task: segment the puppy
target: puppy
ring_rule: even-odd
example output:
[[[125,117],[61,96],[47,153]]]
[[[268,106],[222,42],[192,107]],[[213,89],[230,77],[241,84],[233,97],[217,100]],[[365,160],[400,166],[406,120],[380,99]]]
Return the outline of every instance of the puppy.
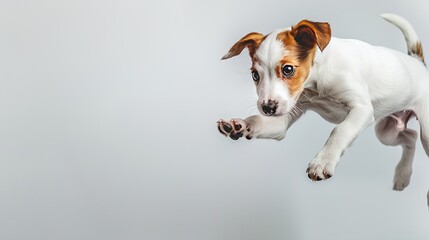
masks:
[[[421,140],[425,151],[429,156],[429,74],[426,68],[421,44],[413,28],[405,19],[393,14],[382,14],[383,18],[397,26],[405,36],[408,48],[408,55],[384,47],[376,46],[357,40],[331,37],[331,29],[329,23],[315,22],[304,20],[291,28],[279,29],[267,35],[253,32],[248,34],[234,44],[230,50],[221,60],[228,59],[241,53],[244,48],[248,48],[252,64],[251,74],[256,87],[258,98],[257,105],[261,115],[255,115],[244,119],[218,120],[218,128],[221,133],[235,140],[244,137],[248,139],[256,138],[283,139],[289,127],[308,110],[314,111],[326,120],[337,125],[331,133],[322,149],[309,164],[307,169],[308,177],[315,181],[324,180],[333,176],[336,166],[345,150],[363,130],[375,122],[376,135],[383,144],[391,146],[402,146],[402,156],[395,169],[393,189],[401,191],[410,183],[417,132],[406,127],[409,119],[416,116],[420,124]]]

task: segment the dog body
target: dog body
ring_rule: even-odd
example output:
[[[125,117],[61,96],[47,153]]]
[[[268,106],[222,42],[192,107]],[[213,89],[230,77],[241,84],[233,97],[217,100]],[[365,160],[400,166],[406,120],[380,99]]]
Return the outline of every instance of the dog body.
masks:
[[[310,163],[307,169],[308,176],[313,180],[323,180],[331,177],[340,158],[346,149],[363,130],[376,121],[376,135],[384,145],[403,146],[402,158],[396,166],[393,190],[402,190],[409,184],[417,136],[416,131],[407,128],[407,120],[416,115],[421,127],[421,140],[425,151],[429,156],[429,74],[425,66],[421,45],[411,25],[401,17],[391,14],[384,14],[383,17],[401,29],[407,41],[408,55],[387,48],[374,46],[358,40],[333,38],[328,23],[317,23],[304,20],[291,28],[277,30],[266,36],[258,33],[248,34],[235,44],[223,59],[238,55],[244,48],[248,48],[252,61],[252,74],[259,98],[257,105],[262,115],[256,115],[243,119],[236,118],[229,121],[222,120],[218,121],[218,128],[221,133],[236,140],[243,136],[248,139],[257,138],[283,139],[289,127],[308,110],[315,111],[327,121],[337,124],[322,149]]]

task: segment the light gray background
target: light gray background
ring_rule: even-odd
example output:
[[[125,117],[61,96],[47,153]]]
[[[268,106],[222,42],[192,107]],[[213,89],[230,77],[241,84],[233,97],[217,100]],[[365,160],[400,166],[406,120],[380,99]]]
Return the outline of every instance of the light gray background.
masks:
[[[178,1],[48,0],[29,1],[19,0],[2,0],[0,4],[0,240],[62,239],[224,240],[337,239],[410,239],[425,240],[429,238],[429,214],[426,202],[426,194],[429,188],[429,160],[418,143],[411,185],[403,193],[391,191],[394,167],[400,156],[400,148],[385,147],[376,140],[372,127],[365,131],[343,157],[333,178],[325,182],[313,183],[304,174],[308,163],[320,149],[333,126],[310,112],[292,128],[282,142],[257,140],[235,142],[218,134],[215,123],[220,118],[243,117],[256,113],[256,94],[249,72],[250,62],[246,52],[237,58],[221,62],[220,58],[236,40],[251,31],[268,33],[276,28],[289,26],[304,18],[330,22],[335,36],[359,39],[405,51],[405,42],[400,32],[379,17],[379,13],[394,12],[406,17],[414,26],[429,53],[429,21],[427,1],[274,1],[207,1],[185,0]]]

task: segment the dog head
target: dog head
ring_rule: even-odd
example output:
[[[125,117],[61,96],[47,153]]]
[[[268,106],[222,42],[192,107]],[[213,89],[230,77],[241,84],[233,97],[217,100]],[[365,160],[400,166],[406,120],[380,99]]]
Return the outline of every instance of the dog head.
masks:
[[[222,59],[222,60],[231,58],[240,54],[244,48],[248,48],[252,63],[251,71],[252,77],[256,86],[258,97],[258,108],[261,113],[268,116],[275,116],[285,114],[292,110],[304,88],[304,82],[308,78],[314,59],[317,48],[323,51],[328,44],[331,38],[331,30],[328,23],[322,23],[303,20],[293,27],[286,29],[279,29],[265,36],[259,33],[249,33],[232,46],[230,50]]]

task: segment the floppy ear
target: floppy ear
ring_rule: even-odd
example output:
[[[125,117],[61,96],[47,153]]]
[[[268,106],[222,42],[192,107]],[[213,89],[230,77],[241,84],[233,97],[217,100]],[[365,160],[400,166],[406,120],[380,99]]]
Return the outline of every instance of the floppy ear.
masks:
[[[328,23],[316,22],[312,22],[307,20],[303,20],[296,25],[296,26],[292,27],[292,34],[294,37],[296,42],[302,46],[308,48],[312,48],[316,43],[322,52],[329,43],[331,38],[331,29]]]
[[[264,37],[263,35],[259,33],[254,32],[248,34],[242,38],[236,43],[232,46],[228,53],[223,56],[221,60],[229,59],[230,58],[239,55],[245,47],[247,47],[249,51],[250,56],[253,56],[256,50],[256,49],[262,41]]]

